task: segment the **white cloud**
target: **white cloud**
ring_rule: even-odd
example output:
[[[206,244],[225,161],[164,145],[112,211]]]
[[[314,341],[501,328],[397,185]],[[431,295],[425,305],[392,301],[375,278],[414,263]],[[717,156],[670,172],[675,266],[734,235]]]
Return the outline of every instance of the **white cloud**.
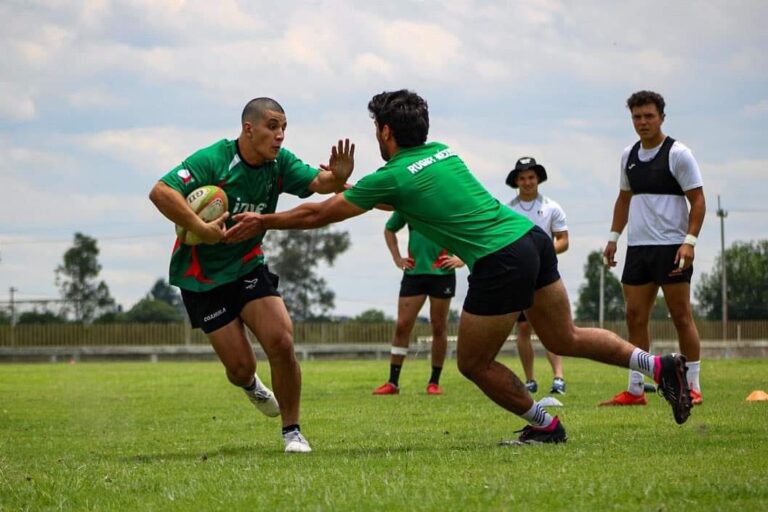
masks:
[[[29,91],[25,91],[23,87],[19,84],[14,84],[6,82],[0,82],[0,120],[21,121],[27,121],[36,118],[36,109],[35,102]]]
[[[743,110],[746,116],[751,117],[765,117],[768,113],[768,99],[763,99],[755,103],[745,106]]]

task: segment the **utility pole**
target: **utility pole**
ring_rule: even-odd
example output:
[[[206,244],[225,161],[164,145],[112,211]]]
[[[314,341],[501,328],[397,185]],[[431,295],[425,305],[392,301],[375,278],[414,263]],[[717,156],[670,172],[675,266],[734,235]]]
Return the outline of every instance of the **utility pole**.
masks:
[[[599,284],[599,327],[602,329],[604,326],[604,299],[605,277],[605,273],[606,269],[605,265],[600,265]]]
[[[16,324],[15,315],[15,306],[14,295],[17,290],[15,287],[11,286],[9,289],[10,299],[10,330],[11,346],[15,348],[15,322]]]
[[[724,235],[724,220],[727,215],[729,213],[721,208],[720,197],[718,194],[718,204],[717,215],[720,219],[721,256],[720,261],[721,270],[722,300],[722,338],[725,342],[727,338],[728,309],[727,306],[727,285],[726,262]]]

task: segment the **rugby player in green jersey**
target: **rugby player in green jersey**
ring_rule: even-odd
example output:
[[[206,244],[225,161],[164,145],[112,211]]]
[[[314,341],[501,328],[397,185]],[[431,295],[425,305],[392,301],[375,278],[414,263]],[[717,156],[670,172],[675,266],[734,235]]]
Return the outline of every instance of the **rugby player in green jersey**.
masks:
[[[268,416],[281,415],[285,452],[311,452],[310,445],[299,430],[301,373],[294,351],[292,324],[285,305],[278,291],[278,276],[268,270],[261,247],[263,233],[237,243],[224,243],[223,237],[231,223],[230,216],[239,212],[274,213],[279,194],[285,192],[302,197],[316,193],[332,193],[342,190],[354,167],[354,144],[341,140],[332,148],[329,163],[321,169],[312,168],[283,147],[287,122],[283,108],[271,98],[255,98],[245,106],[241,119],[241,133],[236,140],[224,139],[194,153],[160,179],[150,193],[150,199],[165,217],[199,236],[206,243],[192,246],[176,242],[170,262],[170,283],[179,287],[192,326],[203,330],[224,366],[230,383],[242,388],[257,408]],[[207,223],[200,219],[184,200],[191,191],[203,185],[217,185],[227,193],[229,211],[215,220]],[[248,327],[262,347],[270,364],[274,393],[263,385],[256,373],[256,357],[244,330]]]
[[[373,391],[374,395],[385,395],[400,394],[399,378],[403,363],[407,355],[411,333],[419,313],[429,296],[430,311],[429,315],[432,331],[431,356],[432,369],[426,392],[430,395],[441,395],[442,391],[439,382],[447,350],[447,326],[451,299],[455,294],[456,275],[454,270],[464,266],[463,261],[436,244],[409,226],[408,251],[406,258],[401,254],[396,233],[407,225],[404,216],[395,210],[386,223],[384,234],[387,247],[397,268],[402,269],[403,273],[399,295],[396,328],[390,356],[390,372],[388,381]]]
[[[655,356],[634,346],[608,330],[576,327],[572,320],[567,292],[559,276],[555,251],[549,236],[525,217],[500,204],[476,179],[458,155],[444,144],[426,141],[429,127],[428,107],[423,99],[411,91],[399,90],[375,95],[367,106],[373,119],[382,157],[387,163],[377,171],[364,177],[348,190],[321,203],[307,203],[278,214],[243,213],[234,217],[237,222],[224,237],[234,243],[250,239],[268,229],[301,229],[316,228],[362,214],[378,205],[389,205],[402,214],[410,225],[439,245],[460,257],[469,266],[468,290],[460,320],[457,347],[457,362],[459,370],[497,404],[529,422],[514,443],[559,443],[567,440],[565,426],[531,398],[523,382],[496,358],[512,329],[520,312],[524,311],[545,347],[556,354],[590,359],[640,371],[654,379],[666,400],[670,403],[676,422],[682,425],[690,415],[691,404],[686,376],[685,357],[675,354]]]

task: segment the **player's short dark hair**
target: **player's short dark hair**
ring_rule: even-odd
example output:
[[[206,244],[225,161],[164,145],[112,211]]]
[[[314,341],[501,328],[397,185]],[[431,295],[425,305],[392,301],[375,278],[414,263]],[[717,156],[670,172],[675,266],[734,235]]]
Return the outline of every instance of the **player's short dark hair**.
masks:
[[[258,120],[262,117],[263,112],[267,110],[279,112],[284,114],[285,113],[281,105],[276,101],[267,97],[261,97],[250,100],[244,107],[241,117],[241,123],[250,122],[254,122]]]
[[[398,147],[412,147],[424,144],[427,138],[429,127],[428,105],[426,101],[414,92],[404,89],[396,91],[384,92],[376,95],[369,101],[368,108],[371,116],[377,123],[380,128],[386,125],[390,127]]]
[[[656,105],[658,113],[662,116],[664,115],[665,101],[662,95],[652,91],[643,90],[634,93],[627,99],[627,106],[630,111],[634,108],[650,104]]]

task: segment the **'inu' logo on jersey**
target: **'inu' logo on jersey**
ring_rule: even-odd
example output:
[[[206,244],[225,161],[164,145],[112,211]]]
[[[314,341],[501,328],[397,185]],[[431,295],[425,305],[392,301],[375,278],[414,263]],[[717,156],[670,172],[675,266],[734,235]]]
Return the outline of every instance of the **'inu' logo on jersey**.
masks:
[[[239,197],[233,208],[232,213],[233,215],[238,213],[249,212],[261,213],[267,207],[267,203],[259,203],[258,205],[251,203],[240,202]]]

